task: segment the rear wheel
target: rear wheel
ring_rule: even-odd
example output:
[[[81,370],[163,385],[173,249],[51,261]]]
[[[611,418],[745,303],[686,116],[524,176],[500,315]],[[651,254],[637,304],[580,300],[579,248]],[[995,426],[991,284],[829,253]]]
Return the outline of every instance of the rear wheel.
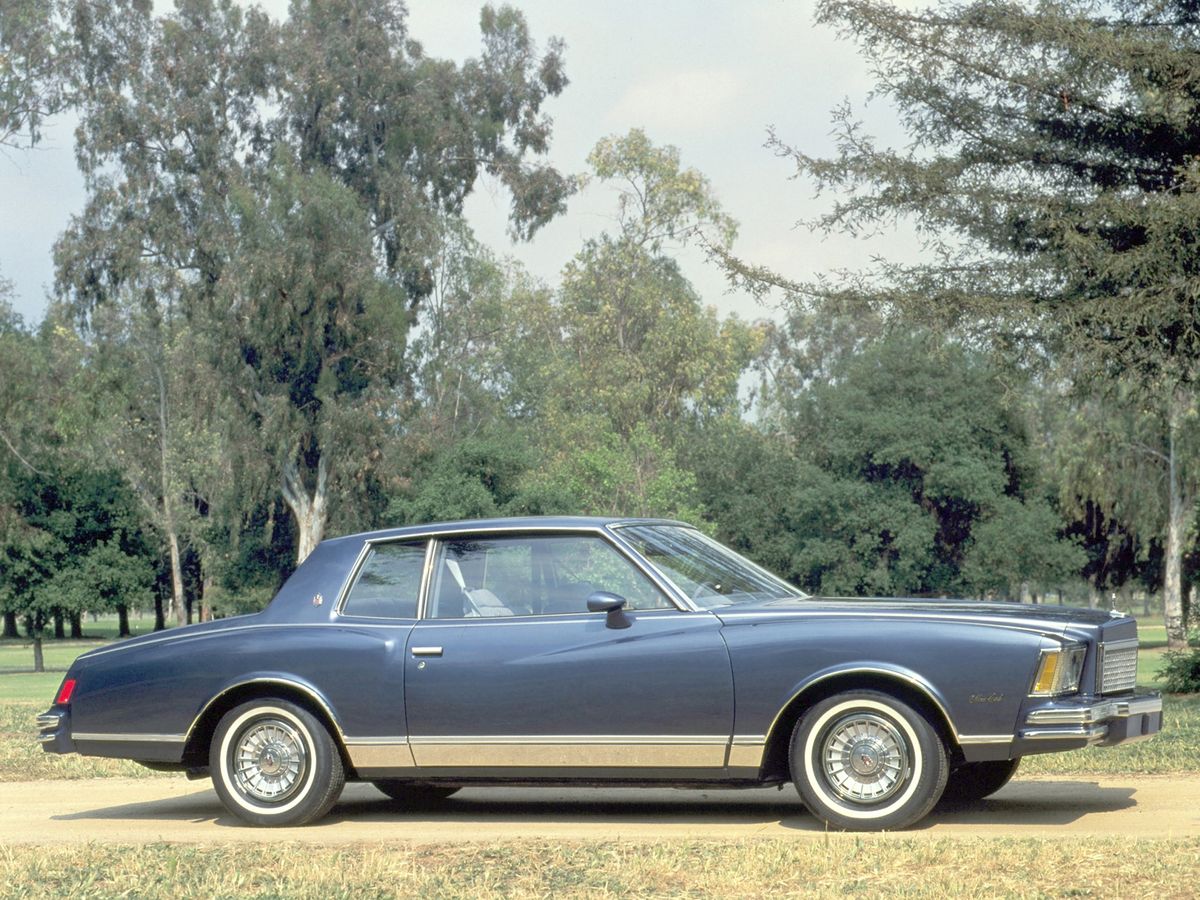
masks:
[[[836,695],[816,704],[801,717],[793,733],[790,754],[792,776],[802,799],[813,814],[833,828],[860,831],[904,828],[923,818],[938,801],[947,780],[947,762],[944,747],[936,732],[919,712],[890,695],[874,691],[853,691]]]
[[[447,787],[409,782],[401,779],[386,779],[371,782],[375,787],[390,798],[408,806],[419,807],[433,805],[449,797],[458,791],[458,787]]]
[[[944,800],[956,802],[971,802],[983,799],[997,792],[1009,782],[1018,768],[1020,758],[1010,760],[988,761],[966,763],[951,770],[943,796]]]
[[[336,801],[344,785],[344,769],[335,743],[323,724],[304,708],[285,700],[261,698],[241,704],[222,716],[210,747],[211,776],[218,795],[232,814],[253,825],[304,825],[325,815]]]

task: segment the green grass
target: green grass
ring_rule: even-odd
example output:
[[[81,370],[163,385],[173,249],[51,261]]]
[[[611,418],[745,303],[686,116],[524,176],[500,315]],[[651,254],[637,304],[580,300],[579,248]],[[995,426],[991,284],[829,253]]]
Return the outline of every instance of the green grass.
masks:
[[[13,896],[93,898],[122,897],[300,898],[419,897],[470,898],[567,896],[604,898],[617,897],[902,896],[915,898],[1093,896],[1193,897],[1200,860],[1200,839],[1140,840],[1089,837],[1000,839],[990,838],[938,839],[823,835],[795,840],[580,842],[517,841],[421,846],[367,843],[338,847],[293,844],[216,846],[95,844],[90,846],[0,847],[0,881]]]
[[[64,673],[76,657],[86,651],[103,645],[106,641],[94,639],[53,641],[43,642],[43,656],[45,669]],[[29,641],[8,641],[0,642],[0,675],[33,672],[33,644]]]

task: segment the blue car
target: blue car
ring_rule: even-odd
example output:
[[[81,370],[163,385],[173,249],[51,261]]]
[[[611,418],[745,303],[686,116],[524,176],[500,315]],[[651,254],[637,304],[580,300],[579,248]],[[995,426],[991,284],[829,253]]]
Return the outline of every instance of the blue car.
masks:
[[[1142,740],[1161,728],[1161,698],[1136,692],[1137,622],[1109,611],[966,601],[812,598],[689,526],[673,521],[589,518],[522,518],[409,527],[326,540],[304,561],[264,611],[133,639],[85,653],[72,665],[50,710],[37,719],[45,751],[132,759],[151,767],[210,777],[225,807],[250,825],[299,825],[320,818],[336,803],[345,781],[368,781],[403,804],[425,804],[475,785],[759,786],[793,781],[811,813],[835,829],[901,829],[923,818],[943,796],[973,801],[1002,788],[1025,755]]]

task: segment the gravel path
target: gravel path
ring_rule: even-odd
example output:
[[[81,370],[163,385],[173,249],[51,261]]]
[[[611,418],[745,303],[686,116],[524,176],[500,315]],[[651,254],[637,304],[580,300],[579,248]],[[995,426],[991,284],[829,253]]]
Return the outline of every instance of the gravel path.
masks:
[[[823,830],[800,806],[793,790],[699,791],[648,789],[477,788],[464,790],[435,808],[411,812],[390,802],[367,784],[350,784],[329,817],[312,827],[292,829],[245,828],[224,810],[207,781],[192,782],[179,778],[20,782],[0,784],[0,844],[60,844],[66,842],[144,843],[159,841],[206,843],[285,840],[318,843],[400,842],[439,843],[517,839],[553,840],[811,838]],[[1141,837],[1186,837],[1200,835],[1200,777],[1129,776],[1019,778],[993,797],[969,807],[942,806],[904,837],[1008,836],[1013,837],[1083,835]]]

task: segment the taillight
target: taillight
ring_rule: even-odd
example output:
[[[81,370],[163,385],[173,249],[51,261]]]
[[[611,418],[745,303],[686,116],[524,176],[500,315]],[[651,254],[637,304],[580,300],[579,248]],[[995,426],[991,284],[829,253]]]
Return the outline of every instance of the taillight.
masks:
[[[64,705],[69,703],[73,694],[76,684],[76,679],[70,678],[66,678],[63,682],[55,700],[55,705]]]

